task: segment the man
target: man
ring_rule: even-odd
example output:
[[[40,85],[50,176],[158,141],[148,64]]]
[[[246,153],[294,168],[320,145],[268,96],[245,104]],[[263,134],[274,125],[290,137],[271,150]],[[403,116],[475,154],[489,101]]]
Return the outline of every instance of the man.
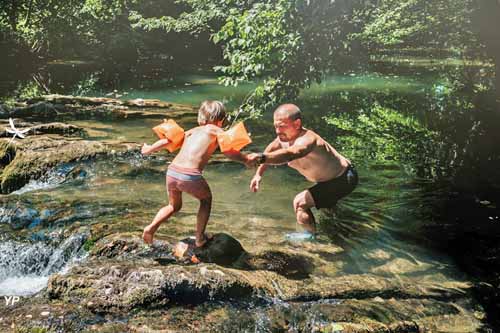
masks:
[[[303,226],[306,231],[306,236],[313,238],[316,232],[315,220],[311,208],[334,208],[338,200],[352,192],[358,183],[357,173],[350,161],[340,154],[327,142],[314,132],[302,127],[302,118],[300,109],[295,104],[283,104],[275,110],[273,119],[277,138],[267,146],[263,153],[259,154],[258,159],[260,164],[251,182],[250,187],[253,192],[259,191],[262,176],[268,165],[287,164],[298,171],[307,179],[317,184],[296,195],[293,204],[296,215],[297,223]]]

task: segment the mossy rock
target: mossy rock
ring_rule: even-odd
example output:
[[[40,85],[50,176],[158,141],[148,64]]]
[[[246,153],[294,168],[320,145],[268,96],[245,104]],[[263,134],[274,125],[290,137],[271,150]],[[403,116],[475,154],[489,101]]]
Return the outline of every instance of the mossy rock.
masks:
[[[100,155],[111,155],[133,149],[138,149],[138,145],[99,142],[82,140],[67,140],[63,138],[56,138],[43,136],[24,139],[21,143],[17,143],[15,149],[16,154],[13,160],[3,168],[0,185],[2,193],[10,193],[22,187],[32,179],[36,179],[55,167],[67,163],[93,158]]]
[[[83,119],[114,119],[137,118],[160,118],[164,117],[166,112],[171,117],[188,114],[196,114],[196,108],[190,105],[173,103],[154,99],[146,99],[124,100],[109,98],[85,97],[58,95],[47,95],[30,99],[21,105],[17,107],[0,114],[0,118],[16,118],[40,120]]]
[[[16,147],[14,144],[10,143],[6,140],[2,141],[0,141],[0,170],[1,170],[12,162],[14,159],[16,155]]]

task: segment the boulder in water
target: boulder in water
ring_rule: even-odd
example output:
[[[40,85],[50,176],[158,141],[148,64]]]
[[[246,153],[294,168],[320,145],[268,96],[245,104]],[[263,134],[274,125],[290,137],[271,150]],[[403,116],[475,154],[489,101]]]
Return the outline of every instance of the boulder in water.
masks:
[[[212,236],[203,247],[197,248],[195,246],[195,238],[186,238],[177,243],[174,248],[174,253],[177,258],[190,260],[195,263],[201,262],[212,263],[225,266],[231,265],[240,259],[246,252],[238,240],[227,234],[223,233],[219,233]]]

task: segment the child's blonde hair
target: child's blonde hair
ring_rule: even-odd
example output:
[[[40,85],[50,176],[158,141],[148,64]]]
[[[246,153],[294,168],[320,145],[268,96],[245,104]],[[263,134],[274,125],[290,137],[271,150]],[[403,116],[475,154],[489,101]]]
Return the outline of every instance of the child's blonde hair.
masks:
[[[225,108],[222,102],[218,101],[207,100],[201,103],[199,110],[198,115],[198,123],[202,125],[209,123],[213,123],[224,120],[226,116]]]

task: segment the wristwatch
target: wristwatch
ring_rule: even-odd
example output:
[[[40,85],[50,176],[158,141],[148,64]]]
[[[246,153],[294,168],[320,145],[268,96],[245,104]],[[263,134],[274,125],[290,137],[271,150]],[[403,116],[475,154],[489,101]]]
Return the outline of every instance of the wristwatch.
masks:
[[[257,162],[259,164],[264,164],[266,160],[266,157],[264,153],[258,153],[258,157]]]

